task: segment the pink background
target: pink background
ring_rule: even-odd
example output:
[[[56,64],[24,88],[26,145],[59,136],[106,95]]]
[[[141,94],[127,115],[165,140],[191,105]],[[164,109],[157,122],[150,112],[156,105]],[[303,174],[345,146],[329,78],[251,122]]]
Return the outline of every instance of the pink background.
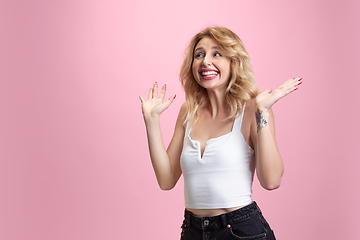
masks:
[[[68,0],[64,1],[10,1],[2,0],[0,5],[0,239],[13,240],[46,240],[179,239],[184,206],[182,178],[174,190],[165,193],[158,188],[148,155],[146,134],[138,94],[146,95],[154,81],[168,85],[168,96],[174,94],[178,96],[172,105],[162,116],[162,131],[166,147],[170,140],[179,108],[184,100],[184,94],[178,79],[184,49],[194,34],[208,26],[217,25],[226,26],[238,34],[251,54],[257,80],[262,89],[275,88],[288,78],[303,77],[302,88],[274,105],[278,144],[286,167],[281,188],[271,192],[261,189],[257,180],[254,184],[254,198],[259,204],[279,239],[357,239],[360,219],[359,195],[360,169],[359,87],[360,63],[360,1],[227,1],[204,0],[160,1],[117,1],[113,0],[93,1]]]

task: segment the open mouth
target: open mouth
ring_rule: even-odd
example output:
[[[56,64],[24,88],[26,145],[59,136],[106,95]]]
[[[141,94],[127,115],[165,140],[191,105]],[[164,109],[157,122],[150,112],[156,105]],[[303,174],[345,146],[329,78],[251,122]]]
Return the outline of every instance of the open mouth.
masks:
[[[203,76],[215,76],[219,73],[216,71],[202,71],[201,74]]]
[[[199,72],[201,76],[204,80],[211,80],[215,78],[216,78],[216,77],[219,73],[219,71],[212,69],[203,69]]]

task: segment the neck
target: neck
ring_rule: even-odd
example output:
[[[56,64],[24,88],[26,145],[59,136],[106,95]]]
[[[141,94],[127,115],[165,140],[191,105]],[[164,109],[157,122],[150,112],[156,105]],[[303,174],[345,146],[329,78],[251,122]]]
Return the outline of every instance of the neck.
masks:
[[[210,102],[209,110],[211,114],[212,118],[227,116],[228,116],[229,112],[229,109],[225,100],[225,92],[215,91],[208,90],[208,94]]]

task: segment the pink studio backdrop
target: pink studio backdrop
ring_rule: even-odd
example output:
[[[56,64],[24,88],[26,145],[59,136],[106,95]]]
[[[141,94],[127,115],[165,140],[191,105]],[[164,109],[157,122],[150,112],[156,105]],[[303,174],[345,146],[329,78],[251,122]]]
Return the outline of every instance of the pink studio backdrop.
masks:
[[[158,240],[179,239],[184,206],[182,178],[174,190],[163,192],[158,188],[148,155],[146,134],[140,107],[139,94],[146,96],[149,88],[155,82],[168,85],[168,96],[174,94],[178,96],[172,105],[161,117],[164,143],[169,144],[179,108],[184,101],[184,94],[178,79],[184,49],[194,34],[208,26],[218,25],[228,27],[238,34],[251,54],[257,80],[262,89],[275,88],[290,77],[303,77],[303,84],[299,90],[274,105],[278,144],[284,160],[286,169],[280,189],[269,192],[261,188],[255,179],[253,197],[259,204],[279,239],[358,239],[358,228],[360,220],[359,173],[359,88],[360,36],[359,1],[213,1],[146,1],[86,1],[4,0],[0,5],[0,240],[53,240],[154,239]]]

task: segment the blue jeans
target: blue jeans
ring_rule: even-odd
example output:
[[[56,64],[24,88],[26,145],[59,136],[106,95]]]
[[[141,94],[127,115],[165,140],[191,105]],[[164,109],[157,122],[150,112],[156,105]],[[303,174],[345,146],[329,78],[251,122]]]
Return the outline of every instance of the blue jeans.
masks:
[[[250,204],[237,210],[224,214],[212,217],[197,217],[185,209],[185,218],[183,222],[181,236],[181,240],[229,240],[233,239],[254,240],[275,240],[274,234],[269,225],[263,216],[255,201]]]

